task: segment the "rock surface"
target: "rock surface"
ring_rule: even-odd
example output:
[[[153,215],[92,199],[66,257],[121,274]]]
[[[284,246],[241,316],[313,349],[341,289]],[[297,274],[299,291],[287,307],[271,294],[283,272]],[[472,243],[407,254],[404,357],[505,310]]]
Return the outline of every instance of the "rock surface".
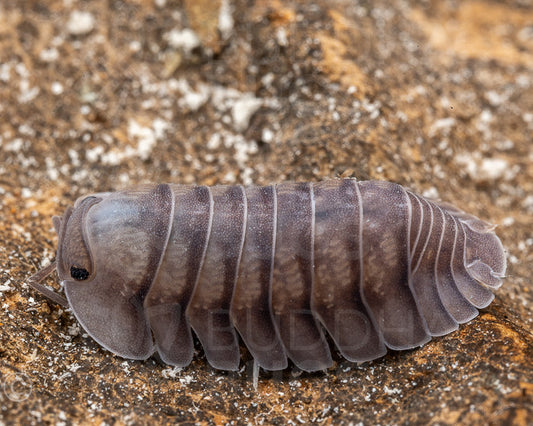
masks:
[[[291,424],[314,422],[328,424],[531,424],[533,417],[532,261],[533,257],[533,11],[530,1],[352,1],[191,1],[155,0],[74,2],[53,0],[46,2],[1,2],[0,16],[0,424],[85,423],[125,424],[199,422],[206,424]],[[356,366],[337,357],[335,367],[323,373],[305,374],[290,368],[281,374],[261,373],[257,390],[253,388],[250,356],[243,350],[242,370],[237,373],[218,372],[208,365],[199,346],[194,362],[186,369],[171,369],[154,361],[123,361],[102,349],[80,329],[74,317],[24,285],[28,277],[54,257],[56,240],[50,218],[61,213],[78,197],[93,191],[114,190],[145,182],[266,184],[286,180],[317,180],[340,176],[392,180],[424,194],[441,198],[498,225],[497,232],[508,251],[508,276],[492,304],[457,331],[410,352],[392,352],[377,361]],[[55,274],[46,284],[57,286]]]

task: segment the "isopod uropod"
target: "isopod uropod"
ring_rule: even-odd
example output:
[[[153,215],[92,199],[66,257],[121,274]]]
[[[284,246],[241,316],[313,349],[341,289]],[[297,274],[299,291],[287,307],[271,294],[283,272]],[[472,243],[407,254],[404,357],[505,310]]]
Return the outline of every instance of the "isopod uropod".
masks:
[[[146,359],[157,351],[164,362],[177,366],[187,366],[193,358],[193,329],[212,367],[235,371],[240,363],[239,336],[259,366],[270,371],[287,368],[289,358],[301,370],[314,371],[330,367],[332,360],[326,333],[339,351],[349,361],[367,361],[383,356],[387,351],[413,348],[454,330],[477,315],[477,308],[486,307],[494,297],[490,290],[500,287],[506,268],[504,249],[492,226],[448,204],[428,200],[394,183],[345,179],[311,183],[284,183],[262,187],[222,186],[213,187],[160,184],[111,193],[100,193],[78,199],[73,207],[52,221],[59,238],[56,261],[30,279],[30,284],[59,303],[67,304],[88,334],[108,350],[128,359]],[[66,299],[38,283],[55,268],[63,285]]]

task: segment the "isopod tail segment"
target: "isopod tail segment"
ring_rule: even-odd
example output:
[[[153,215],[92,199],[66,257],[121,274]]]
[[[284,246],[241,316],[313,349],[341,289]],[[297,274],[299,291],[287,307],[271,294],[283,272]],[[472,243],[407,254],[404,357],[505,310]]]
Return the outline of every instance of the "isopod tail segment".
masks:
[[[240,360],[239,335],[259,366],[268,370],[286,369],[289,360],[304,371],[317,371],[331,366],[332,360],[327,334],[344,358],[355,362],[368,361],[383,356],[387,350],[411,349],[456,329],[473,318],[494,299],[492,291],[500,286],[507,266],[503,246],[490,225],[446,203],[430,201],[393,183],[374,181],[363,182],[347,179],[315,183],[285,183],[263,187],[158,185],[141,187],[114,193],[100,193],[80,199],[53,223],[59,238],[56,261],[33,276],[29,284],[54,301],[70,307],[84,329],[106,349],[128,359],[146,359],[156,351],[166,364],[185,367],[192,361],[194,330],[212,367],[227,370],[238,370]],[[56,267],[67,298],[38,283]]]

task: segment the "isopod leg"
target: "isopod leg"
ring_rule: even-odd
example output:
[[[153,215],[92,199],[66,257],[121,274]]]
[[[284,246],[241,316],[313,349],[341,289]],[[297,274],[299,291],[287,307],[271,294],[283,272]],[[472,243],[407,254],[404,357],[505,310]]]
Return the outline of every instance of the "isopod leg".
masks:
[[[490,304],[494,298],[493,293],[470,276],[467,271],[464,260],[464,255],[466,240],[464,228],[458,219],[454,218],[457,229],[457,240],[455,248],[455,252],[452,261],[452,271],[456,285],[464,297],[473,305],[477,308],[484,308]]]
[[[191,362],[193,355],[193,342],[191,330],[186,314],[186,310],[194,290],[205,254],[207,243],[211,228],[212,210],[212,200],[208,187],[191,187],[173,186],[174,202],[175,203],[171,230],[168,245],[163,257],[157,276],[146,297],[144,304],[155,340],[157,349],[162,360],[170,365],[185,366]]]
[[[419,313],[417,304],[409,286],[409,255],[407,242],[409,238],[407,196],[404,190],[398,185],[385,182],[371,181],[359,183],[362,197],[363,213],[362,255],[363,263],[363,273],[362,292],[365,304],[371,309],[387,346],[392,349],[400,350],[420,346],[431,339],[425,323]]]
[[[281,370],[286,368],[288,363],[285,351],[274,323],[270,298],[272,277],[273,260],[275,247],[276,211],[276,205],[275,192],[272,186],[266,187],[252,187],[246,188],[247,209],[246,230],[238,277],[231,304],[231,317],[234,324],[251,354],[260,366],[267,370]]]
[[[424,212],[423,216],[426,222],[422,227],[428,235],[423,235],[423,239],[427,241],[422,251],[416,250],[418,256],[412,259],[411,266],[411,281],[414,296],[417,298],[420,311],[425,320],[431,335],[436,336],[444,335],[458,328],[458,324],[450,314],[442,302],[438,289],[437,278],[439,273],[437,261],[439,247],[443,230],[443,223],[441,215],[436,215],[430,204],[426,200],[421,199],[420,204]]]
[[[386,354],[386,349],[363,303],[359,292],[361,276],[360,253],[360,234],[361,226],[360,201],[355,180],[324,181],[314,185],[315,213],[314,261],[315,271],[311,304],[313,310],[332,338],[342,355],[347,359],[354,362],[362,362],[378,358]]]
[[[240,359],[239,343],[237,335],[230,318],[231,300],[237,277],[237,272],[243,244],[246,209],[245,205],[244,190],[241,186],[217,186],[210,188],[213,198],[213,221],[207,249],[199,279],[187,310],[187,316],[204,349],[207,359],[213,367],[226,370],[238,370]]]
[[[434,214],[441,217],[442,227],[442,233],[439,245],[438,255],[435,260],[437,264],[437,284],[442,302],[452,317],[459,323],[464,323],[472,319],[478,315],[478,310],[466,300],[458,290],[453,277],[453,272],[451,268],[453,252],[457,239],[457,235],[455,223],[448,214],[446,214],[437,206],[433,206]]]
[[[272,308],[287,355],[303,371],[315,371],[327,368],[332,364],[331,354],[322,330],[311,309],[311,297],[313,278],[313,242],[314,214],[312,186],[307,183],[285,183],[276,186],[277,202],[277,226],[272,287]]]

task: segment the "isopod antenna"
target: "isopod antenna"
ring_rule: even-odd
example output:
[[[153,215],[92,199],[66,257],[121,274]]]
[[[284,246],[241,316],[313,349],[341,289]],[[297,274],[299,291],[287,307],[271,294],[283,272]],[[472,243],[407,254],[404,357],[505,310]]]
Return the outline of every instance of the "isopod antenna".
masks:
[[[37,272],[28,279],[28,284],[32,287],[51,300],[65,308],[68,308],[68,303],[65,297],[60,295],[54,291],[39,283],[42,281],[54,271],[56,267],[56,261],[53,261],[47,266]]]

